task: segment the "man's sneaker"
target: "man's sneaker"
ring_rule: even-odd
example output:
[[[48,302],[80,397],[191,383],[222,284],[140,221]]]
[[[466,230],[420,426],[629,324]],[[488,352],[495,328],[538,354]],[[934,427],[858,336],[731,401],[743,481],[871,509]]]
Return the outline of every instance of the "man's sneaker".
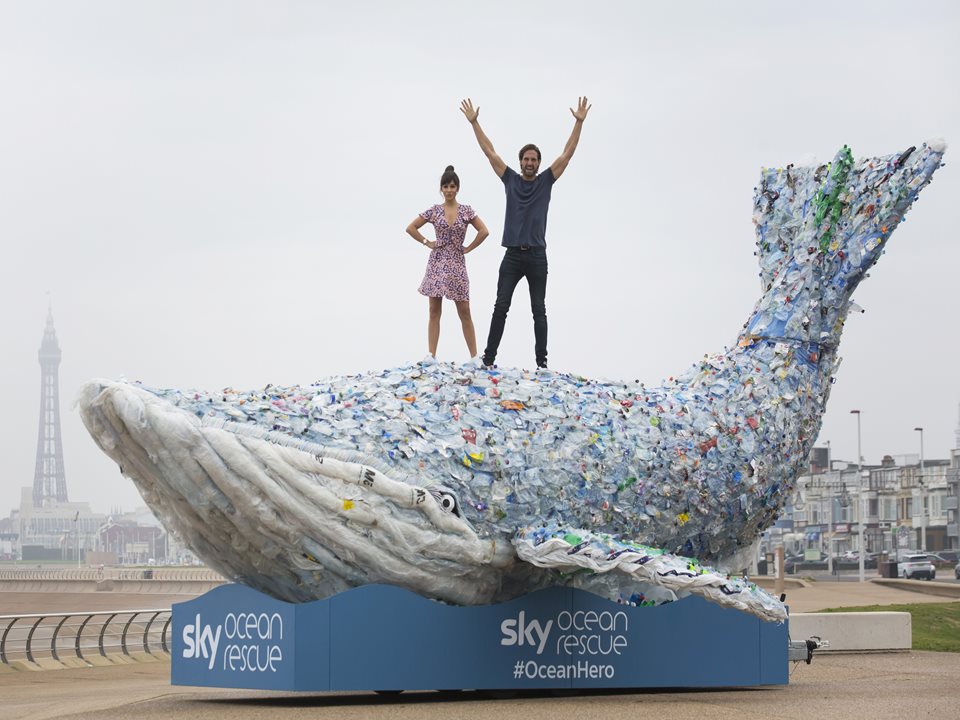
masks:
[[[542,370],[546,370],[548,369],[546,360],[542,360],[544,361],[537,361],[537,369]]]
[[[486,357],[482,357],[481,360],[482,366],[484,369],[491,370],[495,367],[493,359],[487,359]]]

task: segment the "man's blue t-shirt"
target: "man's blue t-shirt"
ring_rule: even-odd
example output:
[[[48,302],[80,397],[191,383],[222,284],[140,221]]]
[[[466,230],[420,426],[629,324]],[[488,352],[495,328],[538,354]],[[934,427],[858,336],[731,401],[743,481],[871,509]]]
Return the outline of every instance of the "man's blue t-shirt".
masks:
[[[546,247],[545,234],[548,210],[552,189],[555,179],[551,169],[547,168],[532,181],[523,180],[519,174],[507,166],[501,178],[505,186],[506,204],[502,247]]]

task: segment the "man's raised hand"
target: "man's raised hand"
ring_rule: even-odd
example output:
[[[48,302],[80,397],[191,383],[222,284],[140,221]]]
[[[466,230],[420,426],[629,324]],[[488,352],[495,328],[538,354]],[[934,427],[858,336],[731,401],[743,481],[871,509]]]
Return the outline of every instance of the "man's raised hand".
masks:
[[[586,97],[579,97],[577,111],[570,107],[570,110],[577,121],[584,121],[588,112],[592,106],[592,104],[588,105],[588,101]]]
[[[460,109],[471,124],[477,121],[479,110],[479,106],[475,109],[472,104],[472,102],[469,98],[462,101]]]
[[[502,159],[496,153],[491,142],[480,127],[478,120],[479,106],[475,109],[470,98],[462,100],[460,109],[470,124],[482,151],[489,161],[497,176],[502,178],[507,166]]]

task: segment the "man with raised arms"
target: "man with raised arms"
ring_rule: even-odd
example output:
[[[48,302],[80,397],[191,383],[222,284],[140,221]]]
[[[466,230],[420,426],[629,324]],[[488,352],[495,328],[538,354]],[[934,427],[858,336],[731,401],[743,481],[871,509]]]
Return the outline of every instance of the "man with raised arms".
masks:
[[[586,97],[580,97],[576,110],[570,109],[575,119],[574,127],[561,155],[542,173],[538,173],[542,156],[536,145],[528,144],[519,150],[520,174],[508,167],[496,152],[478,122],[479,106],[474,108],[470,99],[462,100],[461,110],[472,126],[481,149],[505,187],[506,205],[502,244],[506,249],[499,271],[497,295],[487,341],[482,360],[485,366],[493,366],[515,289],[521,278],[527,278],[534,324],[536,366],[542,369],[547,368],[547,322],[545,304],[547,265],[545,231],[552,186],[565,170],[577,147],[584,121],[590,108]]]

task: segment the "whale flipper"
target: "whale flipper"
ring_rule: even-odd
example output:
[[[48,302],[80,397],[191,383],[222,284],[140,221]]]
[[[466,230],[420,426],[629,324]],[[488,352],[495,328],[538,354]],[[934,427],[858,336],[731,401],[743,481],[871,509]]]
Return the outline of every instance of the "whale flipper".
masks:
[[[588,530],[558,525],[520,529],[513,540],[519,559],[533,565],[561,572],[586,571],[598,575],[608,573],[623,574],[636,581],[668,590],[677,598],[692,594],[751,613],[767,621],[783,622],[788,615],[782,602],[754,584],[740,578],[730,576],[695,560],[644,545],[631,543],[608,535],[594,533]]]

